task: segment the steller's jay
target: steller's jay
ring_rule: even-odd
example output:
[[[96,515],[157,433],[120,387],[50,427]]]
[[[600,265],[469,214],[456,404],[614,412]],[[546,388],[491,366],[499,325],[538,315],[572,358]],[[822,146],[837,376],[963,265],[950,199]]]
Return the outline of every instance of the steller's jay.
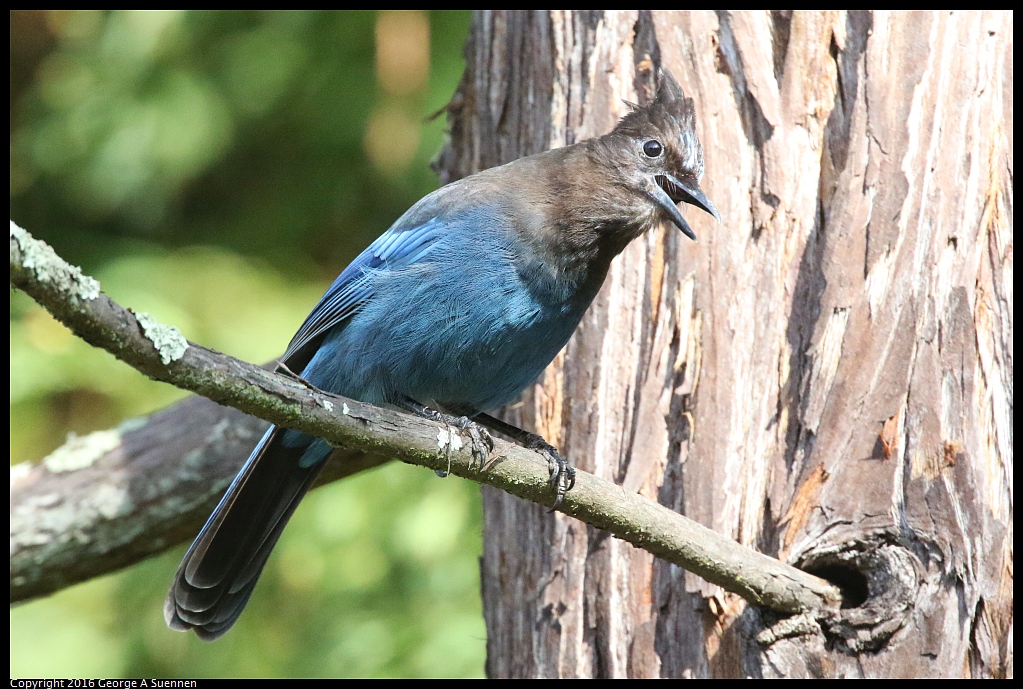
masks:
[[[484,425],[546,455],[558,502],[574,481],[574,470],[544,439],[483,413],[509,403],[544,370],[566,343],[604,281],[611,260],[633,240],[662,221],[670,221],[693,240],[697,239],[675,204],[685,201],[719,218],[716,209],[699,188],[704,166],[702,148],[696,133],[694,108],[670,73],[661,70],[656,98],[645,107],[635,107],[605,136],[527,157],[444,186],[415,204],[340,274],[294,336],[281,360],[283,370],[293,371],[318,388],[374,404],[387,405],[457,424],[470,435],[480,465],[493,444]],[[212,641],[225,633],[239,617],[284,526],[332,452],[326,441],[290,429],[270,427],[184,557],[164,605],[167,625]]]

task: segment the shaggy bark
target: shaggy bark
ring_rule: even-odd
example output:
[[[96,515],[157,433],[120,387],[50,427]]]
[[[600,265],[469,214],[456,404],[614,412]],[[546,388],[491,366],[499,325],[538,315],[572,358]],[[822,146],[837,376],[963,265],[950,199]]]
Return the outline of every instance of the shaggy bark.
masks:
[[[723,223],[692,213],[698,245],[669,228],[651,233],[627,248],[567,349],[506,418],[534,428],[586,470],[647,496],[749,546],[825,576],[843,588],[847,607],[830,623],[774,615],[600,531],[485,487],[483,585],[488,634],[488,673],[498,677],[807,676],[999,677],[1012,674],[1012,13],[762,12],[536,12],[480,12],[467,47],[467,71],[452,107],[452,145],[438,165],[451,177],[603,133],[634,103],[652,97],[656,67],[669,68],[696,103],[707,171],[702,187],[722,212]]]

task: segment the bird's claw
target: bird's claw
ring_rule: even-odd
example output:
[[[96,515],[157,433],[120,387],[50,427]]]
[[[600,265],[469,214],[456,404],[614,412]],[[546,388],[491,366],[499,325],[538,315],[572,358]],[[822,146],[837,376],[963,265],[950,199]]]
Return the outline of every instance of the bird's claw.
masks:
[[[434,410],[426,410],[424,415],[446,424],[454,431],[456,427],[460,433],[468,435],[473,459],[468,468],[482,470],[487,460],[494,448],[494,442],[489,430],[465,416],[457,417],[450,416]],[[448,443],[447,448],[448,467],[446,472],[439,471],[435,472],[442,477],[450,474],[452,445]]]
[[[556,454],[552,457],[548,457],[550,468],[550,475],[549,482],[556,494],[556,498],[552,507],[552,511],[557,509],[561,504],[566,493],[574,487],[576,479],[576,472],[569,462],[558,454]]]
[[[530,449],[538,452],[547,458],[550,474],[548,483],[556,495],[551,511],[556,510],[561,504],[567,492],[574,487],[576,480],[576,472],[567,459],[561,456],[557,449],[538,436],[533,436],[530,440]]]
[[[494,442],[489,430],[465,416],[458,418],[460,430],[469,436],[474,461],[470,465],[470,469],[474,467],[481,471],[487,459],[494,448]]]

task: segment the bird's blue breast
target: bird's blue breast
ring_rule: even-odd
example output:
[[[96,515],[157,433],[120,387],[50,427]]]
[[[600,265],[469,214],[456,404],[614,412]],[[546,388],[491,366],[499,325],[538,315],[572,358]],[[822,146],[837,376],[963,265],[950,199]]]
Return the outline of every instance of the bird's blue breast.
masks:
[[[484,412],[510,402],[539,375],[569,339],[594,294],[559,280],[543,266],[538,266],[505,212],[494,204],[423,222],[431,237],[409,240],[415,260],[381,261],[376,257],[396,240],[385,235],[362,256],[366,266],[355,279],[364,297],[352,314],[331,328],[302,374],[310,382],[326,390],[376,404],[391,403],[407,397],[425,404],[460,405]]]

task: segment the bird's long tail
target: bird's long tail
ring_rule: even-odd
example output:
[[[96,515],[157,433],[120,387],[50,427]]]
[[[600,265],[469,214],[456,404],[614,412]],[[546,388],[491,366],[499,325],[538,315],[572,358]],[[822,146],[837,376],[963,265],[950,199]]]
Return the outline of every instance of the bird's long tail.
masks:
[[[308,462],[308,443],[290,448],[283,440],[288,431],[272,426],[257,446],[184,557],[165,601],[164,614],[170,628],[182,631],[193,630],[203,640],[214,640],[228,631],[242,612],[266,562],[284,527],[325,463],[325,456],[312,463]]]

